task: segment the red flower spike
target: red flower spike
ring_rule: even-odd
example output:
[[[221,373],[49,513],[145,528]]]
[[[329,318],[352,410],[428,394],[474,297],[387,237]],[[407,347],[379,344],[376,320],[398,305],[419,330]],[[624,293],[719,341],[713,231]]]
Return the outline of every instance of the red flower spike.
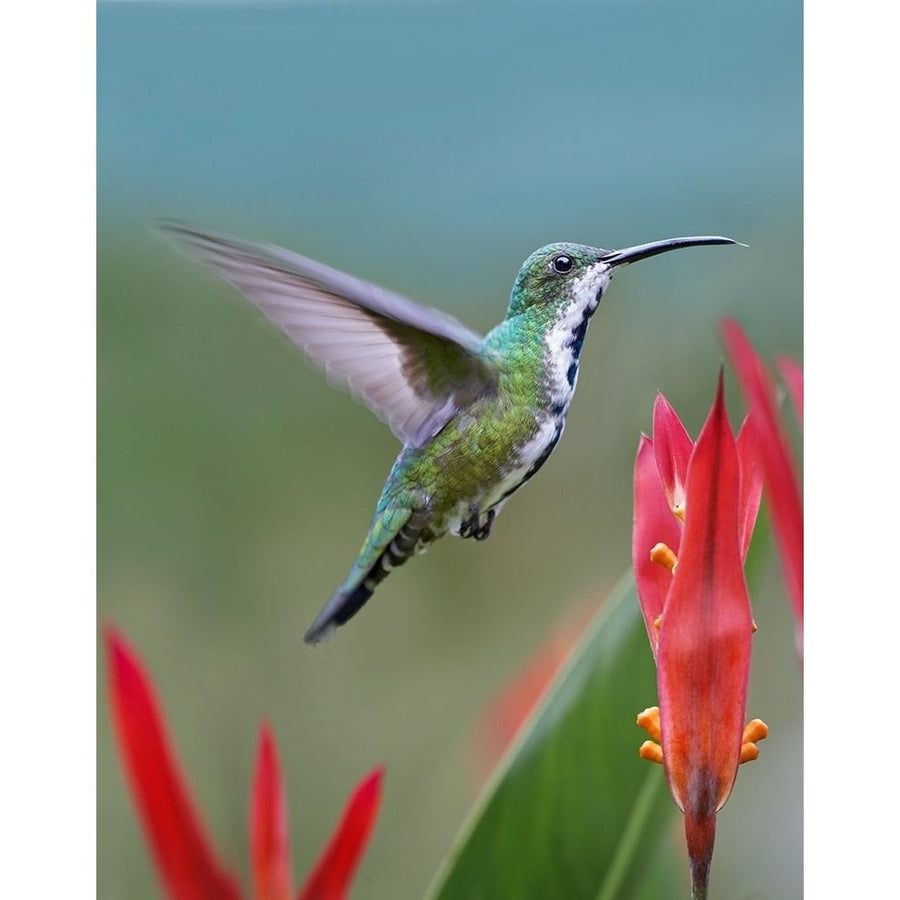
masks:
[[[654,404],[653,417],[653,442],[658,472],[663,484],[670,509],[683,519],[685,500],[685,486],[689,461],[693,448],[693,443],[687,431],[671,405],[662,394],[658,393]]]
[[[117,631],[109,627],[105,632],[109,673],[109,686],[113,719],[118,744],[133,795],[167,895],[174,900],[237,900],[239,893],[236,881],[217,861],[206,838],[177,766],[151,684],[135,654]]]
[[[256,900],[290,900],[292,879],[288,815],[284,783],[280,769],[276,745],[269,726],[265,724],[261,730],[256,769],[251,798],[250,839],[254,886]]]
[[[779,357],[776,361],[776,365],[787,387],[797,415],[798,422],[802,427],[803,413],[803,370],[796,362],[786,357]]]
[[[313,871],[298,896],[298,900],[342,900],[345,896],[376,819],[380,803],[381,782],[384,774],[384,767],[378,767],[360,782],[346,805],[339,825]]]
[[[757,438],[773,525],[788,591],[797,621],[798,645],[802,647],[803,607],[803,511],[799,481],[787,437],[781,429],[775,406],[773,385],[767,371],[737,322],[725,319],[721,324],[724,341],[756,424]],[[802,379],[793,378],[792,395],[796,390],[795,401],[802,410]]]
[[[662,748],[669,787],[683,813],[695,897],[705,897],[715,833],[715,815],[729,797],[740,761],[751,650],[752,618],[743,572],[739,537],[740,471],[738,451],[726,416],[721,375],[715,403],[698,439],[688,471],[686,516],[678,564],[665,606],[657,652]]]
[[[652,651],[656,655],[659,631],[655,623],[662,613],[666,597],[672,581],[672,572],[651,559],[651,550],[660,542],[664,542],[677,556],[681,537],[681,524],[672,512],[660,477],[653,440],[642,434],[635,462],[634,483],[634,513],[632,547],[634,574],[643,617]]]

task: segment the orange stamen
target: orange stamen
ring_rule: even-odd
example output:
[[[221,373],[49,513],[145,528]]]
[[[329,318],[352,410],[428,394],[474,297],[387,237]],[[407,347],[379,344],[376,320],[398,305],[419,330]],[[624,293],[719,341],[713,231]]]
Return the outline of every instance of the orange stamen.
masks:
[[[661,742],[660,715],[659,707],[655,706],[646,709],[637,715],[636,720],[637,725],[646,731],[654,741]]]
[[[639,756],[643,759],[662,764],[663,762],[663,755],[661,745],[649,740],[642,743],[639,749]]]
[[[654,706],[646,709],[637,715],[636,720],[637,725],[644,729],[653,739],[643,742],[639,749],[639,756],[643,759],[659,763],[663,763],[663,754],[660,744],[661,740],[660,719],[659,707]]]
[[[642,743],[639,749],[639,756],[644,759],[659,763],[663,763],[663,754],[661,746],[660,708],[655,706],[646,709],[637,715],[636,724],[647,732],[653,740],[649,740]],[[746,725],[742,734],[742,739],[739,762],[743,763],[757,759],[759,755],[759,749],[755,743],[768,737],[769,731],[768,727],[761,719],[753,719]]]
[[[650,551],[650,561],[663,566],[671,572],[674,572],[678,561],[676,554],[665,543],[661,542],[655,545]]]
[[[749,761],[753,761],[757,759],[759,755],[759,750],[756,744],[752,742],[748,742],[741,745],[739,763],[742,764]]]
[[[742,742],[755,742],[767,738],[769,733],[768,726],[760,719],[752,719],[745,727],[742,737]]]
[[[761,719],[753,719],[746,725],[742,735],[742,742],[740,754],[740,763],[752,761],[758,758],[760,752],[755,742],[767,738],[769,731],[768,727]]]

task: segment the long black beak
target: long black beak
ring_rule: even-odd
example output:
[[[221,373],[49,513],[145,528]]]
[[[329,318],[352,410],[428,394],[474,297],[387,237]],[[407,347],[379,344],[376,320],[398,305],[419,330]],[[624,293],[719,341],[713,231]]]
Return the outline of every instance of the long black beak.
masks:
[[[601,259],[611,267],[631,263],[673,250],[689,247],[708,245],[730,245],[747,246],[729,238],[720,236],[692,236],[667,239],[639,245],[607,253]]]

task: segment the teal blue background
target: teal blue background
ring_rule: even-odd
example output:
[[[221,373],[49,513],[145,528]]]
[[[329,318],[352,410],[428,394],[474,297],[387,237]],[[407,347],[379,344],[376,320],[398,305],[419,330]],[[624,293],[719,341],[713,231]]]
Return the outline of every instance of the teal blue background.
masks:
[[[141,652],[159,687],[177,748],[220,851],[247,880],[247,802],[259,721],[267,717],[278,736],[287,781],[298,884],[323,845],[353,784],[375,764],[387,764],[383,810],[353,896],[420,897],[474,796],[473,736],[482,711],[571,610],[597,601],[630,563],[631,469],[639,432],[648,430],[654,393],[663,390],[695,434],[711,401],[722,356],[716,322],[736,315],[767,360],[782,352],[802,360],[802,24],[800,3],[624,2],[254,4],[100,3],[98,14],[98,603],[101,619],[120,625]],[[292,248],[445,310],[484,332],[500,319],[519,263],[540,244],[566,239],[612,248],[680,234],[723,233],[750,244],[748,249],[708,248],[660,257],[620,273],[592,325],[565,437],[540,475],[508,505],[487,544],[446,540],[390,578],[353,624],[316,652],[301,645],[302,632],[350,565],[398,445],[371,413],[329,387],[251,307],[153,235],[150,222],[164,214]],[[721,815],[712,884],[716,896],[789,897],[801,893],[800,680],[784,593],[774,565],[755,601],[759,631],[749,712],[774,728],[758,762],[742,768],[733,798]],[[156,897],[153,874],[114,754],[103,693],[99,713],[98,880],[102,897]],[[726,383],[735,422],[743,409],[731,377]]]

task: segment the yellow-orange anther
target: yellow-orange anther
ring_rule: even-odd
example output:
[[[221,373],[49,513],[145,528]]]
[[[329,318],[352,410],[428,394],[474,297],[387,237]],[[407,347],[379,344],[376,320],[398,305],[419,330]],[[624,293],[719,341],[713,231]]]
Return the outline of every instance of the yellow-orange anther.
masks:
[[[650,551],[650,561],[663,566],[673,573],[678,562],[676,554],[665,543],[661,542],[655,545]]]
[[[752,719],[745,727],[742,737],[742,742],[755,742],[767,738],[769,733],[768,726],[760,719]]]
[[[639,749],[639,756],[643,759],[662,764],[663,760],[663,755],[661,745],[649,740],[644,742]]]
[[[655,706],[646,709],[637,715],[636,720],[637,725],[646,731],[654,741],[661,742],[660,717],[659,707]]]
[[[661,628],[662,619],[662,615],[660,615],[655,618],[653,622],[653,626],[657,629]]]
[[[742,735],[742,742],[740,754],[740,763],[754,760],[758,758],[759,752],[756,742],[765,738],[768,736],[768,727],[761,719],[753,719],[746,725]]]
[[[752,622],[752,632],[755,633],[758,631],[758,627],[754,619]]]
[[[675,505],[672,509],[673,514],[682,522],[684,521],[685,511],[685,507],[684,503],[680,503]]]
[[[746,762],[756,760],[760,754],[757,745],[752,742],[747,742],[742,744],[740,754],[739,763],[743,764]]]

